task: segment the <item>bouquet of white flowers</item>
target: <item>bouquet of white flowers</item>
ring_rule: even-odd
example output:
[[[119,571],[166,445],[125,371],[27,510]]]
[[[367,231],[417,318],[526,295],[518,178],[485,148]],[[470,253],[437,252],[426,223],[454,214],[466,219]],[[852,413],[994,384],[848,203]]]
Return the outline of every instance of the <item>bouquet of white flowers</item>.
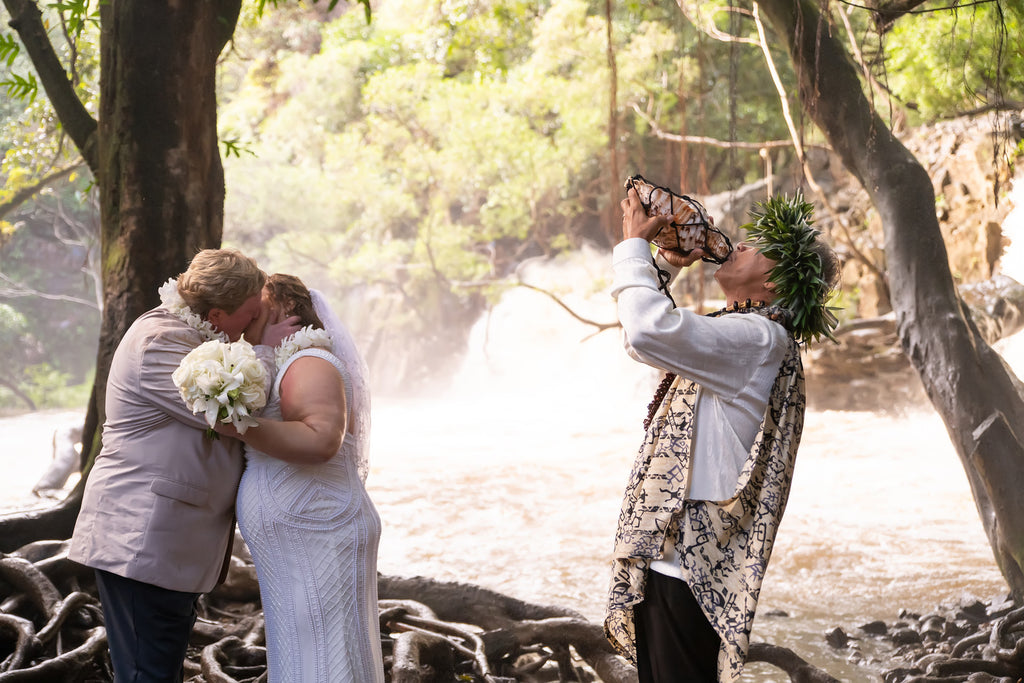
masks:
[[[213,428],[217,421],[234,424],[239,433],[244,433],[248,427],[258,425],[251,413],[265,406],[267,400],[265,389],[267,374],[263,365],[256,357],[251,345],[243,340],[232,343],[213,340],[205,342],[185,356],[171,377],[186,404],[194,414],[204,413],[209,427],[205,433],[212,438],[219,438]]]

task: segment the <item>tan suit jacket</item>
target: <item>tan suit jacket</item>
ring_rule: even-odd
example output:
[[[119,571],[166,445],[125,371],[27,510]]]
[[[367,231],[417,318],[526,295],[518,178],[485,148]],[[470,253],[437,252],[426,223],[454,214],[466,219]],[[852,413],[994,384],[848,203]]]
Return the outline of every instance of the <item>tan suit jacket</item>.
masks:
[[[88,478],[68,557],[91,567],[172,590],[200,593],[210,591],[216,584],[232,534],[235,497],[244,462],[240,442],[229,438],[212,439],[205,436],[205,416],[191,414],[170,377],[184,356],[204,341],[200,333],[160,307],[141,316],[129,329],[114,353],[106,390],[106,420],[102,432],[103,447]],[[273,349],[258,345],[255,351],[273,379]]]

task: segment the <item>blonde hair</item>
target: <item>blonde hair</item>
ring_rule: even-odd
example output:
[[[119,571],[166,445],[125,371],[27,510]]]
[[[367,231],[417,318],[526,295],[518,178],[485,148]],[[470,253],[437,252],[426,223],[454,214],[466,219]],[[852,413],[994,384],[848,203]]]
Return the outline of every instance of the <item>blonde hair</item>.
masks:
[[[270,299],[275,303],[282,305],[287,315],[295,315],[300,317],[300,326],[304,327],[310,325],[321,330],[325,327],[315,312],[310,292],[303,282],[296,276],[278,273],[269,276],[266,283],[266,289]]]
[[[228,249],[206,249],[197,253],[186,271],[178,276],[177,283],[178,292],[194,313],[205,318],[211,309],[219,308],[232,315],[246,300],[260,293],[267,277],[253,259],[236,250]]]

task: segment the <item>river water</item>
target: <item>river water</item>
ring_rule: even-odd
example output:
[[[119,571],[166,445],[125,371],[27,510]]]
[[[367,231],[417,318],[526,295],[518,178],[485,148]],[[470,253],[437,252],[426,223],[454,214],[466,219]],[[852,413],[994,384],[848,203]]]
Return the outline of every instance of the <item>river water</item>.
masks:
[[[617,330],[596,333],[537,291],[511,290],[475,328],[462,371],[433,395],[375,400],[369,489],[384,522],[379,562],[381,572],[479,584],[527,601],[572,607],[593,621],[601,621],[609,573],[610,550],[623,488],[642,434],[641,423],[658,375],[625,357]],[[810,411],[807,416],[790,501],[764,585],[753,638],[785,646],[844,681],[877,681],[885,663],[864,668],[851,663],[851,650],[832,650],[823,634],[838,625],[854,636],[859,625],[879,618],[892,625],[901,609],[923,612],[970,598],[988,599],[1004,597],[1007,589],[991,554],[961,466],[939,417],[928,407],[909,413]],[[47,465],[53,426],[79,417],[75,412],[49,411],[0,419],[0,506],[6,510],[40,502],[28,493]],[[527,282],[555,291],[581,316],[597,322],[614,321],[614,306],[607,296],[608,254],[586,251],[570,260],[529,266],[521,273]],[[1024,371],[1024,334],[997,345],[1019,375]],[[751,664],[743,680],[766,682],[789,680],[771,667]],[[1004,260],[1004,273],[1024,277],[1024,253],[1013,247]],[[879,651],[874,642],[863,638],[855,644],[869,662]],[[1019,210],[1009,220],[1022,223]]]

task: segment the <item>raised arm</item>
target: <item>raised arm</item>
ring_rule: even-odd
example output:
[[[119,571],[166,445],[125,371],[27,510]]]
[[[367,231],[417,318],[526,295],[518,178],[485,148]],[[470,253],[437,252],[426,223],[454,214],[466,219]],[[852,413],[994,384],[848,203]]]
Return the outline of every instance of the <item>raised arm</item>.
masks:
[[[316,464],[326,462],[339,451],[347,426],[347,410],[343,378],[328,360],[312,356],[304,356],[293,361],[287,368],[280,386],[282,420],[258,418],[259,426],[249,429],[242,435],[235,434],[233,428],[225,429],[218,427],[219,432],[239,438],[249,447],[281,460],[302,464]]]

